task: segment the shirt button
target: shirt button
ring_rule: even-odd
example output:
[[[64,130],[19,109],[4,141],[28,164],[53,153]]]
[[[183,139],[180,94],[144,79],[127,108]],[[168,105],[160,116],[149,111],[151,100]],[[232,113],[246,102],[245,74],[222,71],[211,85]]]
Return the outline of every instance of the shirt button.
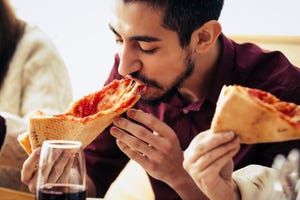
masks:
[[[189,110],[183,109],[183,113],[186,114],[190,113],[189,112]]]

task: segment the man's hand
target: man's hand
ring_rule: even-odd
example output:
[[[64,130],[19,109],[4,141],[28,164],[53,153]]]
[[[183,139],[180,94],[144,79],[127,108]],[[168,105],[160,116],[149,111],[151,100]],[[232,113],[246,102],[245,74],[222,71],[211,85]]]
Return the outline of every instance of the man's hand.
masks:
[[[113,122],[115,126],[111,128],[111,134],[117,138],[117,144],[122,151],[132,159],[136,161],[143,166],[146,171],[156,178],[166,182],[170,182],[172,178],[170,176],[178,173],[178,169],[182,168],[183,157],[183,153],[176,135],[170,127],[153,116],[140,110],[130,109],[127,114],[133,121],[128,120],[123,118],[119,118]],[[144,124],[147,128],[141,125],[139,124]]]
[[[233,163],[232,158],[239,150],[240,145],[239,140],[232,132],[229,132],[213,134],[209,131],[201,133],[194,138],[190,145],[184,153],[184,161],[183,166],[188,172],[201,190],[205,193],[208,198],[212,200],[224,199],[231,199],[229,200],[239,199],[239,194],[238,189],[232,178],[233,167]]]
[[[41,170],[43,171],[44,177],[48,179],[51,182],[64,182],[66,177],[65,175],[70,173],[70,171],[73,173],[79,173],[75,170],[72,170],[71,167],[74,161],[73,155],[66,151],[60,150],[53,152],[53,158],[54,158],[52,163],[48,163],[41,166]],[[38,148],[32,152],[24,163],[22,168],[21,175],[21,181],[26,184],[31,192],[36,192],[37,188],[37,184],[38,168],[40,156],[41,148]],[[87,175],[86,186],[87,184],[87,196],[95,196],[96,194],[95,189],[95,185]]]
[[[176,134],[169,126],[152,115],[139,110],[131,109],[127,112],[127,116],[133,120],[128,120],[124,118],[119,118],[114,121],[114,125],[110,131],[113,136],[116,137],[118,146],[128,157],[137,162],[153,177],[162,181],[170,185],[183,199],[193,199],[193,195],[203,196],[198,194],[201,193],[191,178],[182,166],[183,160],[183,152],[181,148]]]
[[[43,180],[47,182],[57,183],[64,182],[70,177],[65,176],[71,173],[71,168],[73,164],[74,158],[70,152],[59,149],[55,150],[57,151],[53,151],[51,162],[47,161],[42,163],[43,166],[37,166],[40,158],[40,148],[35,150],[24,163],[21,173],[21,178],[22,182],[28,185],[30,191],[35,192],[37,187],[38,167],[40,167],[40,171],[42,172]],[[74,173],[78,173],[75,170]]]
[[[21,181],[28,186],[28,187],[31,192],[35,192],[36,190],[37,174],[38,166],[40,155],[41,148],[38,148],[34,150],[25,161],[23,164],[23,166],[21,172]]]

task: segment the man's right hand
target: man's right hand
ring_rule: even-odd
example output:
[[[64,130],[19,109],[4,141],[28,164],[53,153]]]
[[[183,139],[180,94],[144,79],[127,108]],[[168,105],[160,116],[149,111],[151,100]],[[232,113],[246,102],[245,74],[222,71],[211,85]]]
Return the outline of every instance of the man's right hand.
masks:
[[[35,192],[36,190],[36,189],[38,166],[40,155],[41,148],[38,148],[34,150],[25,161],[23,164],[23,166],[21,172],[21,181],[28,186],[28,187],[31,192]]]
[[[68,150],[58,149],[53,150],[49,155],[49,157],[45,157],[43,161],[45,161],[39,166],[39,170],[37,170],[40,157],[40,149],[35,151],[34,151],[24,163],[23,168],[21,174],[21,178],[24,183],[28,185],[30,191],[36,191],[37,171],[42,172],[42,180],[51,183],[65,183],[69,179],[69,175],[73,174],[74,175],[78,174],[77,170],[72,167],[74,163],[74,155],[70,152]]]
[[[38,168],[40,156],[41,148],[38,148],[33,151],[25,161],[22,168],[21,175],[21,181],[28,186],[29,190],[32,192],[36,192],[37,186]],[[88,175],[87,177],[86,175],[86,186],[87,196],[93,197],[96,196],[96,190],[95,186],[93,182]],[[61,172],[59,172],[58,173],[56,169],[56,173],[52,173],[54,174],[48,177],[59,176],[61,176],[61,173],[65,172],[62,169]],[[66,167],[67,166],[61,167],[61,165],[55,168],[65,169]],[[61,163],[68,163],[61,159],[63,162]],[[50,167],[52,166],[48,166],[46,167]]]

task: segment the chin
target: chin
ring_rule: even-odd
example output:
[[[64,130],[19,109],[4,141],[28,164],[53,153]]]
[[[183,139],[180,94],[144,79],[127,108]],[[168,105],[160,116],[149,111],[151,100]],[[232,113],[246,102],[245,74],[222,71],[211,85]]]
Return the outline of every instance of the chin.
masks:
[[[147,101],[157,101],[161,100],[162,96],[156,95],[158,94],[152,95],[143,94],[141,97],[142,100]]]
[[[148,104],[158,104],[163,101],[165,101],[171,97],[175,94],[177,93],[177,92],[176,88],[172,88],[172,89],[168,91],[164,91],[159,89],[155,89],[156,88],[152,89],[147,89],[145,93],[141,96],[141,101]]]
[[[154,88],[147,87],[147,89],[143,94],[141,97],[141,101],[142,100],[146,102],[154,102],[161,101],[161,100],[165,93],[158,89],[154,89]]]

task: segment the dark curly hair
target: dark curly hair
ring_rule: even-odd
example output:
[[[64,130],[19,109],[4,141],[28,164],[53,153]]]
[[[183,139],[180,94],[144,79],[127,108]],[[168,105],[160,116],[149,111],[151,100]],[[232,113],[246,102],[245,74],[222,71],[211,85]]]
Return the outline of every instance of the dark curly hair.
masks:
[[[159,9],[163,11],[164,15],[163,22],[163,26],[168,29],[176,32],[179,38],[180,45],[183,47],[187,46],[190,42],[191,36],[194,31],[208,21],[213,20],[218,20],[222,10],[224,2],[224,0],[123,0],[124,4],[129,3],[142,2],[147,4],[154,9]]]

